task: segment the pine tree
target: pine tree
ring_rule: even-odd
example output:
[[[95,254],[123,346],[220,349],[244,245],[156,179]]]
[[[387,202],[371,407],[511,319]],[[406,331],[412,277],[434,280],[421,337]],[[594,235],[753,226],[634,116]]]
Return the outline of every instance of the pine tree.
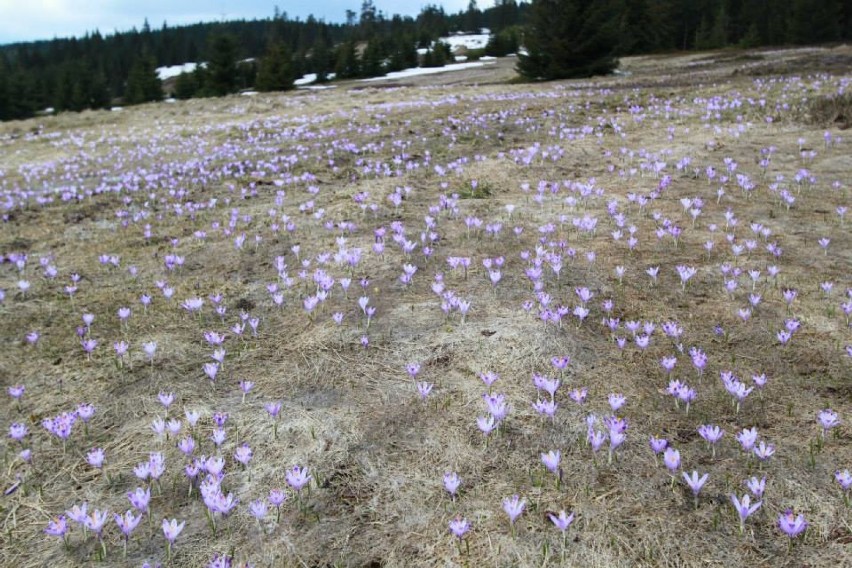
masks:
[[[325,39],[320,35],[314,44],[310,59],[310,65],[312,72],[316,74],[316,83],[323,83],[328,81],[328,74],[331,68],[331,56]]]
[[[363,53],[361,64],[361,75],[365,77],[375,77],[383,74],[383,49],[380,41],[374,37],[368,44]]]
[[[665,22],[665,14],[662,10],[662,2],[655,2],[652,8],[650,0],[624,0],[619,25],[619,33],[618,54],[632,54],[647,53],[659,50],[665,45],[668,32]]]
[[[272,44],[268,49],[265,57],[261,59],[257,75],[256,88],[260,91],[283,91],[292,89],[294,86],[294,78],[292,62],[292,57],[283,44],[276,45]]]
[[[238,54],[238,45],[235,37],[227,34],[219,34],[212,37],[210,41],[209,57],[207,69],[208,79],[204,88],[213,96],[223,96],[236,91],[238,80],[237,60]]]
[[[125,104],[138,104],[151,101],[162,100],[162,84],[156,73],[154,58],[144,55],[135,61],[129,72],[124,98]]]
[[[534,0],[532,7],[531,24],[523,40],[528,54],[519,54],[517,69],[520,74],[529,79],[546,80],[584,77],[608,73],[615,69],[618,62],[614,55],[618,40],[618,16],[615,2],[611,0]]]
[[[175,97],[178,99],[185,100],[195,97],[199,91],[199,85],[194,71],[190,73],[181,73],[177,78],[175,85]]]
[[[354,41],[350,40],[343,43],[339,48],[337,54],[335,69],[336,78],[343,79],[347,79],[357,77],[360,69]]]
[[[106,77],[102,70],[99,69],[93,72],[90,90],[89,106],[94,109],[108,108],[111,102],[111,98]]]
[[[14,118],[12,115],[10,89],[10,82],[9,71],[2,59],[0,59],[0,120],[8,120]]]

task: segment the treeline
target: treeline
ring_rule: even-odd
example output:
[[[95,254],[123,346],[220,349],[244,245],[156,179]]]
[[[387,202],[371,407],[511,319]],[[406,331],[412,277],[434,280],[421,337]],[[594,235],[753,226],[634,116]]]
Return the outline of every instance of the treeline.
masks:
[[[765,46],[818,44],[852,39],[852,3],[848,0],[533,0],[524,43],[528,54],[519,57],[518,72],[531,79],[552,79],[588,76],[612,71],[617,65],[617,56],[679,50],[701,50],[731,47],[743,48]]]
[[[725,47],[820,43],[852,39],[852,3],[847,0],[535,0],[531,2],[500,0],[483,10],[472,0],[467,9],[451,15],[435,5],[426,6],[416,17],[388,16],[376,9],[372,0],[363,0],[360,11],[347,10],[343,23],[329,23],[310,17],[305,20],[293,19],[278,11],[269,19],[207,23],[154,29],[146,22],[141,29],[104,36],[97,30],[82,37],[0,46],[0,120],[31,117],[47,108],[75,111],[162,99],[164,93],[154,68],[191,62],[207,63],[170,84],[168,94],[181,98],[222,95],[243,89],[282,90],[292,87],[294,78],[313,72],[320,83],[334,73],[341,78],[373,76],[418,65],[441,65],[453,59],[447,48],[434,41],[455,31],[474,31],[487,26],[493,35],[485,52],[498,56],[513,52],[522,44],[531,52],[520,60],[519,70],[533,79],[574,76],[610,70],[619,55]]]
[[[376,9],[372,0],[363,0],[360,12],[346,10],[344,23],[328,23],[310,16],[306,20],[292,19],[278,10],[268,19],[205,23],[176,27],[152,28],[146,21],[141,29],[104,36],[98,30],[79,38],[57,39],[0,46],[0,120],[30,117],[49,108],[58,111],[108,107],[113,104],[132,104],[160,99],[167,93],[181,98],[222,95],[242,89],[282,90],[292,86],[293,79],[307,73],[316,73],[320,82],[339,69],[341,77],[376,75],[422,63],[441,64],[450,56],[443,48],[434,49],[420,59],[415,49],[430,46],[434,40],[455,31],[487,28],[498,31],[520,25],[529,6],[512,0],[497,0],[494,6],[481,10],[473,0],[467,10],[452,15],[435,5],[426,6],[417,17],[389,16]],[[183,75],[169,92],[164,94],[154,71],[158,67],[183,64],[189,62],[206,62],[193,73]]]

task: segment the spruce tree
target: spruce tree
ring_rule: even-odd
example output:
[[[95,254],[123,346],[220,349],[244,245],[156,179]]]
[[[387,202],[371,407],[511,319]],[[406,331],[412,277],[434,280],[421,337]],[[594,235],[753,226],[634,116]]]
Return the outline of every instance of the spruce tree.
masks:
[[[144,55],[135,61],[129,72],[124,98],[124,103],[132,105],[152,101],[162,100],[162,84],[156,72],[154,59]]]
[[[357,77],[360,69],[354,41],[350,40],[340,45],[338,49],[335,70],[336,78],[341,79],[347,79]]]
[[[261,59],[257,75],[256,86],[257,90],[262,91],[283,91],[292,89],[294,86],[294,76],[291,56],[284,45],[270,45],[264,58]]]
[[[528,53],[519,55],[517,70],[524,77],[535,80],[547,80],[585,77],[609,73],[617,67],[617,60],[614,55],[618,41],[618,22],[617,3],[613,0],[534,0],[532,6],[531,21],[523,42]]]
[[[361,64],[361,75],[365,77],[375,77],[383,74],[383,49],[381,43],[377,38],[370,40],[363,54]]]
[[[174,96],[178,99],[185,100],[194,97],[198,92],[199,88],[196,80],[195,73],[182,73],[176,78]]]
[[[331,69],[331,55],[329,51],[328,46],[324,38],[320,36],[314,44],[312,50],[310,61],[310,65],[312,72],[316,74],[316,83],[323,83],[328,81],[328,74]]]
[[[106,77],[102,70],[99,69],[93,72],[90,90],[90,95],[89,104],[91,108],[96,109],[108,108],[111,102],[111,98]]]
[[[204,86],[211,96],[223,96],[236,91],[238,82],[238,71],[237,67],[238,49],[237,41],[232,35],[224,34],[217,34],[210,39],[209,60],[207,70],[208,80]]]
[[[9,71],[1,58],[0,61],[0,120],[8,120],[14,118],[12,115],[10,89],[10,82]]]

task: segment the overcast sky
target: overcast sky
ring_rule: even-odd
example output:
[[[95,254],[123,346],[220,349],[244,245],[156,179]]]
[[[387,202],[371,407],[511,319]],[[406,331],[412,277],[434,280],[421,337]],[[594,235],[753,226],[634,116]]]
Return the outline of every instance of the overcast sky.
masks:
[[[362,0],[300,0],[296,1],[278,0],[0,0],[0,44],[23,41],[83,35],[86,31],[99,30],[104,36],[117,30],[126,31],[135,26],[140,29],[146,16],[152,28],[159,28],[165,20],[170,25],[176,25],[224,19],[240,19],[267,18],[272,16],[276,5],[291,18],[305,19],[309,14],[329,22],[343,22],[347,9],[359,12]],[[374,0],[375,7],[386,14],[416,15],[424,5],[439,4],[450,14],[466,8],[469,0]],[[494,4],[491,0],[479,1],[480,9]]]

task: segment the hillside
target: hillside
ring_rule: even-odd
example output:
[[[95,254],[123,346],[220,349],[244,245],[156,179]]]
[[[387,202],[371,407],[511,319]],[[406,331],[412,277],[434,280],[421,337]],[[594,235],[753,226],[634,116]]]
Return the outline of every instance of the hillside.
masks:
[[[849,566],[852,390],[850,186],[850,46],[626,57],[615,76],[578,81],[515,84],[512,57],[464,71],[377,81],[345,80],[324,89],[146,104],[115,111],[89,111],[0,123],[0,344],[0,420],[4,465],[0,472],[0,558],[9,566],[182,566],[244,566],[740,566]],[[741,521],[730,496],[762,505]]]

